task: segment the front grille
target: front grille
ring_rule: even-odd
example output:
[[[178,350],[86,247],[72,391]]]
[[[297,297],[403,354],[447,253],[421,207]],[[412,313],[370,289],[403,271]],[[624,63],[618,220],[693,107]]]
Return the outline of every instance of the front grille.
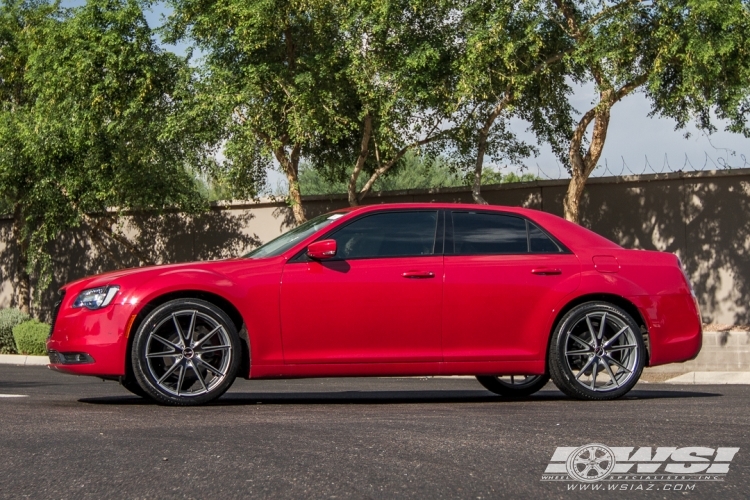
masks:
[[[47,352],[50,360],[51,365],[52,364],[62,364],[62,361],[60,356],[58,352],[53,350],[51,350]]]
[[[66,292],[65,288],[64,289],[59,290],[59,299],[54,305],[51,326],[49,334],[48,339],[52,336],[59,311]]]

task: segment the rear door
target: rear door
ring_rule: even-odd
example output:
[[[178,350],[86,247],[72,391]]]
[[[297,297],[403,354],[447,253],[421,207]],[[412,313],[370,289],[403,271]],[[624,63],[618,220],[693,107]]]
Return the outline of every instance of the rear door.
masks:
[[[337,240],[337,258],[321,261],[313,261],[302,255],[286,264],[282,275],[281,296],[282,333],[285,363],[379,363],[440,361],[441,357],[440,337],[442,294],[442,258],[443,222],[437,210],[414,210],[410,211],[389,211],[366,214],[323,238]]]
[[[517,361],[539,359],[545,355],[548,334],[546,325],[555,308],[565,296],[576,289],[580,281],[580,265],[577,258],[535,224],[522,217],[495,212],[453,211],[448,218],[444,270],[443,349],[445,361]]]

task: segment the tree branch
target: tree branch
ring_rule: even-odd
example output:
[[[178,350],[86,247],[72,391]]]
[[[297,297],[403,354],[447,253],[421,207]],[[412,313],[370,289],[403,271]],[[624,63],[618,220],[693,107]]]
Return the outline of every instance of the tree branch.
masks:
[[[387,163],[381,167],[375,170],[358,194],[357,199],[358,204],[366,196],[377,179],[393,167],[410,149],[433,142],[453,129],[448,129],[435,135],[412,143],[404,147]]]

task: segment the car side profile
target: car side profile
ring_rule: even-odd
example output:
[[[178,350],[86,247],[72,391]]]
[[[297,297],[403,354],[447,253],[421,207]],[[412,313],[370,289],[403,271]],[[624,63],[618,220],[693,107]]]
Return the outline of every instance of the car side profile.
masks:
[[[303,377],[473,375],[489,390],[505,396],[529,396],[552,379],[559,389],[573,398],[598,400],[619,398],[635,386],[644,367],[694,359],[702,344],[701,321],[695,296],[677,257],[669,253],[625,249],[590,231],[548,213],[524,208],[454,204],[390,204],[343,209],[316,217],[241,257],[225,260],[127,269],[81,279],[63,286],[47,346],[52,370],[118,380],[131,392],[162,404],[191,405],[206,403],[220,397],[238,376],[249,379]]]

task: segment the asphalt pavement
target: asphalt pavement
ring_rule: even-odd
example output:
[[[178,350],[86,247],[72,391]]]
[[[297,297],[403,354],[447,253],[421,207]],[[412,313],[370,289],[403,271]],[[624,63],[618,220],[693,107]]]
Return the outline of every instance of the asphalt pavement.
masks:
[[[258,381],[238,380],[228,394],[210,406],[191,408],[162,407],[129,394],[116,383],[55,373],[41,367],[0,366],[0,498],[78,499],[83,498],[194,498],[199,499],[248,498],[515,498],[662,498],[745,499],[750,497],[750,386],[682,386],[640,383],[625,399],[607,402],[572,401],[550,385],[530,399],[513,400],[492,395],[471,378],[377,378]],[[575,447],[597,442],[610,447],[731,447],[738,448],[726,475],[717,480],[654,478],[591,483],[541,480],[557,447]]]

